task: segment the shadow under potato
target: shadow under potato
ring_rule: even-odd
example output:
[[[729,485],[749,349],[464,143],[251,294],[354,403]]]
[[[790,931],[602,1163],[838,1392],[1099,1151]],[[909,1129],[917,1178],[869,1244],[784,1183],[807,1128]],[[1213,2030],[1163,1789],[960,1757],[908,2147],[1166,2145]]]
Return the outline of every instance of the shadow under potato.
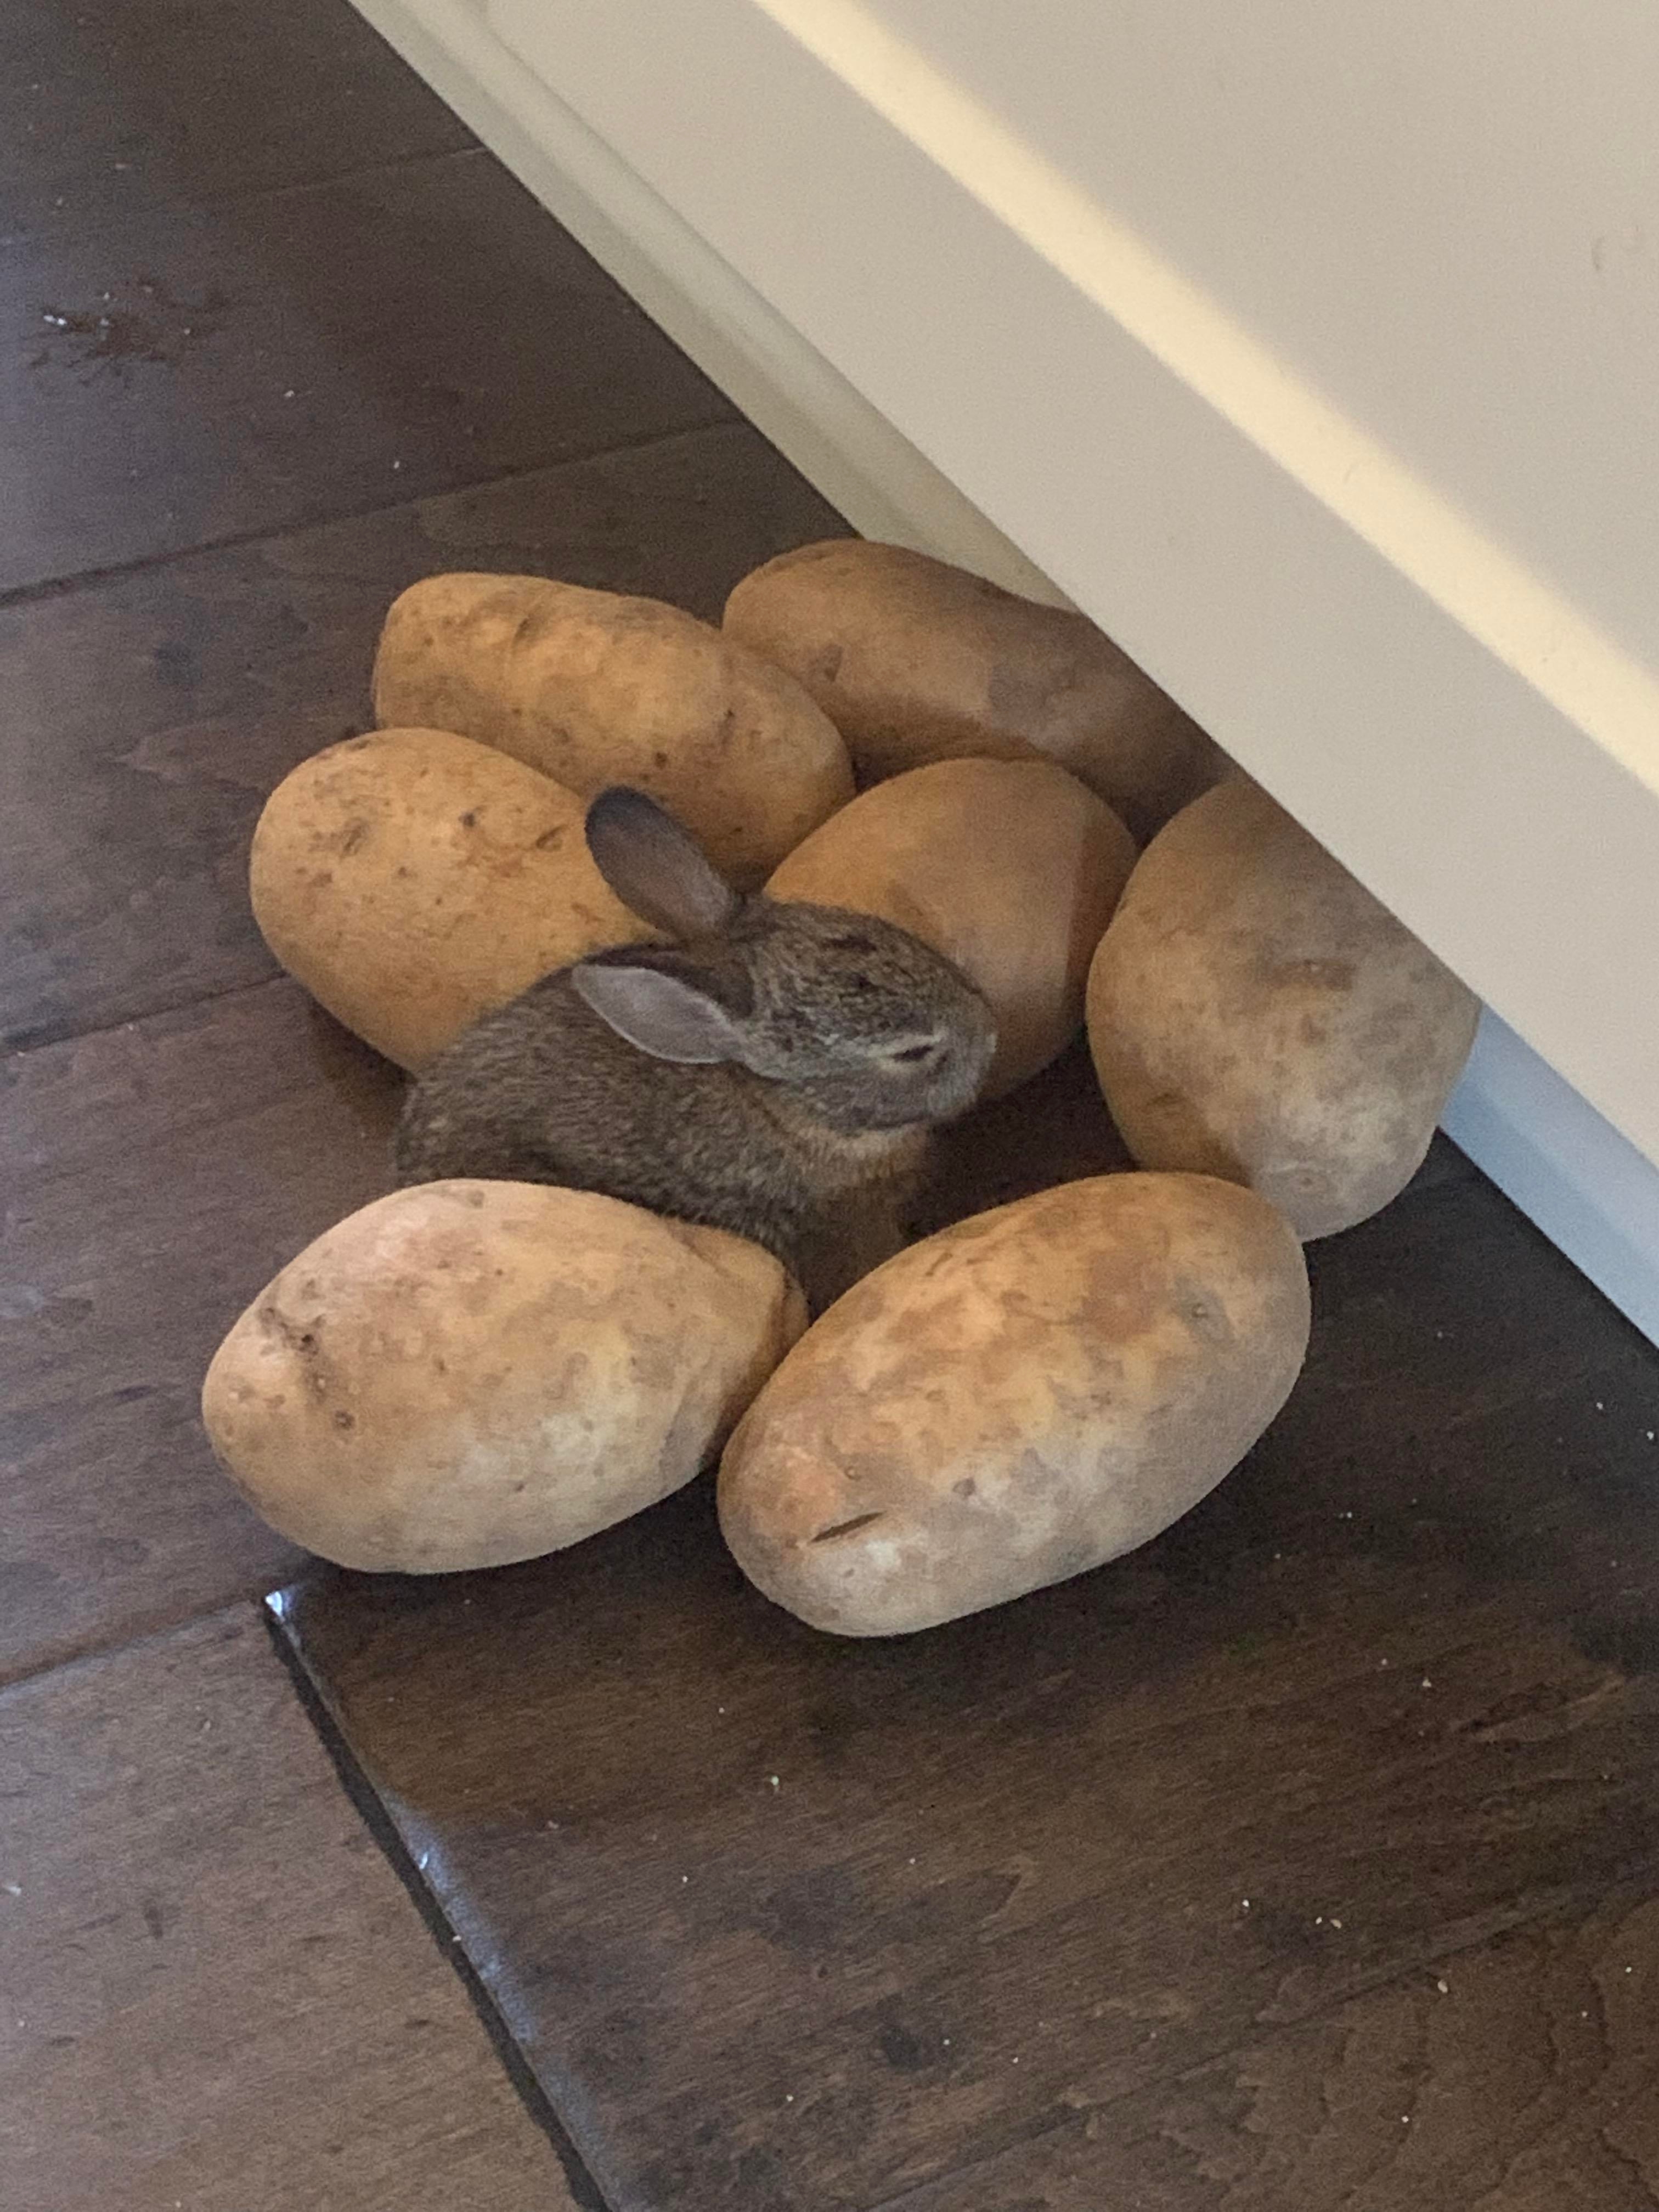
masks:
[[[1059,1058],[1013,1092],[980,1106],[960,1121],[938,1131],[927,1182],[909,1211],[907,1225],[916,1237],[925,1236],[973,1215],[1068,1182],[1134,1169],[1135,1163],[1112,1121],[1095,1075],[1085,1038],[1079,1036]]]
[[[383,1144],[387,1188],[391,1187],[392,1141],[409,1083],[408,1074],[313,1001],[307,1008],[312,1062],[317,1074],[343,1104],[363,1134]]]

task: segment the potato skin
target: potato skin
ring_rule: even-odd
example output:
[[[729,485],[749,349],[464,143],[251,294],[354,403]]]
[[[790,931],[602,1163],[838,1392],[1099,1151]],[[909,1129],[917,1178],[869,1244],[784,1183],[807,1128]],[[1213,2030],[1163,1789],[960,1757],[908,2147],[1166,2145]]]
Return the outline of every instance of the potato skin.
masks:
[[[524,762],[587,799],[609,784],[629,783],[655,795],[698,836],[717,864],[743,889],[755,889],[790,848],[853,794],[852,769],[836,729],[793,678],[709,624],[665,603],[537,578],[460,573],[428,577],[404,591],[386,616],[373,675],[375,720],[385,726],[422,724],[453,730]]]
[[[905,1251],[861,1281],[811,1328],[761,1391],[728,1443],[719,1475],[721,1528],[740,1567],[767,1596],[814,1626],[848,1636],[892,1636],[932,1626],[1088,1570],[1146,1541],[1195,1504],[1249,1450],[1288,1396],[1305,1356],[1309,1289],[1300,1246],[1283,1218],[1253,1194],[1212,1178],[1128,1173],[1065,1184],[961,1223]]]
[[[1112,811],[1077,779],[1049,762],[963,759],[937,763],[890,780],[866,792],[815,832],[783,862],[767,886],[770,896],[842,906],[874,914],[903,927],[955,962],[987,998],[997,1019],[999,1048],[983,1095],[997,1097],[1027,1079],[1059,1054],[1081,1028],[1088,966],[1134,862],[1133,841]]]
[[[1088,983],[1088,1031],[1097,1073],[1114,1120],[1142,1167],[1210,1173],[1248,1183],[1283,1210],[1305,1240],[1332,1234],[1368,1218],[1399,1194],[1420,1164],[1472,1046],[1480,1006],[1472,993],[1255,784],[1240,776],[1206,793],[1170,824],[1142,856],[1096,956]]]
[[[712,1459],[733,1421],[805,1323],[801,1297],[774,1256],[734,1235],[666,1220],[608,1197],[544,1186],[456,1181],[404,1190],[374,1202],[324,1234],[278,1274],[231,1329],[210,1366],[203,1394],[204,1420],[219,1461],[261,1516],[290,1539],[344,1566],[419,1574],[483,1567],[539,1555],[577,1542],[670,1494]]]
[[[969,572],[901,547],[857,540],[832,540],[800,548],[777,557],[740,580],[726,604],[724,629],[795,676],[843,734],[863,785],[946,757],[1050,758],[1071,770],[1119,814],[1139,844],[1226,769],[1212,741],[1084,615],[1019,598]]]
[[[273,955],[338,1019],[404,1068],[418,1069],[479,1015],[507,1001],[541,975],[604,945],[637,940],[650,933],[606,887],[585,846],[582,802],[572,793],[489,748],[441,730],[399,728],[344,740],[301,763],[272,793],[254,830],[249,885],[254,915]]]

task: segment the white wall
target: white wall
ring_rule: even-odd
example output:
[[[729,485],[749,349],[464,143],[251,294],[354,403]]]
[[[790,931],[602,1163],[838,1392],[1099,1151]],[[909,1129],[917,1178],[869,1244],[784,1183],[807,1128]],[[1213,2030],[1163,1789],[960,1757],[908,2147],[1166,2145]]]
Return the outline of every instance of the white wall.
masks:
[[[1092,614],[1650,1160],[1659,1144],[1659,684],[1654,672],[1653,299],[1645,240],[1659,232],[1644,102],[1658,32],[1635,0],[1394,0],[1385,11],[1279,0],[488,0],[487,20],[511,49],[740,278],[1069,596]]]
[[[1651,666],[1659,647],[1659,10],[1648,0],[1387,0],[1386,6],[1295,0],[873,0],[870,9],[1270,348],[1277,356]],[[1643,738],[1647,763],[1659,762],[1658,727]]]
[[[1490,1013],[1446,1126],[1471,1154],[1656,1342],[1659,1334],[1659,813],[1651,763],[1659,708],[1650,663],[1652,532],[1650,166],[1640,129],[1654,34],[1641,10],[1587,0],[1558,23],[1533,1],[1320,13],[1293,0],[356,0],[422,74],[860,529],[927,548],[1041,597],[1063,585],[1509,1018]]]

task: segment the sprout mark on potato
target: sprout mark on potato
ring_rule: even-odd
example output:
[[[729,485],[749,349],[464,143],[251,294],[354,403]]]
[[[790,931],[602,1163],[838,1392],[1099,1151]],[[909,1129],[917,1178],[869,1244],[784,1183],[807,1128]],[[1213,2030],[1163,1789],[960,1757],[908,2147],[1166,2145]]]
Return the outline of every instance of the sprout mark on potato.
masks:
[[[283,1313],[274,1301],[267,1301],[259,1310],[258,1320],[264,1327],[283,1340],[291,1348],[302,1354],[313,1353],[317,1347],[317,1340],[314,1331],[309,1328],[301,1329]]]
[[[843,1537],[865,1528],[885,1516],[878,1510],[872,1510],[818,1530],[810,1540],[816,1545]]]

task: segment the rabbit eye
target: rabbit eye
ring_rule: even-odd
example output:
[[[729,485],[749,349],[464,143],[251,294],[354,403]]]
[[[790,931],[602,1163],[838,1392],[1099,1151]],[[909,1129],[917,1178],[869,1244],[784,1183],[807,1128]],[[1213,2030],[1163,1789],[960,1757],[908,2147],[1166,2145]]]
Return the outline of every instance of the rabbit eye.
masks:
[[[939,1048],[936,1042],[929,1042],[896,1049],[888,1055],[893,1062],[899,1064],[917,1064],[933,1056]]]

